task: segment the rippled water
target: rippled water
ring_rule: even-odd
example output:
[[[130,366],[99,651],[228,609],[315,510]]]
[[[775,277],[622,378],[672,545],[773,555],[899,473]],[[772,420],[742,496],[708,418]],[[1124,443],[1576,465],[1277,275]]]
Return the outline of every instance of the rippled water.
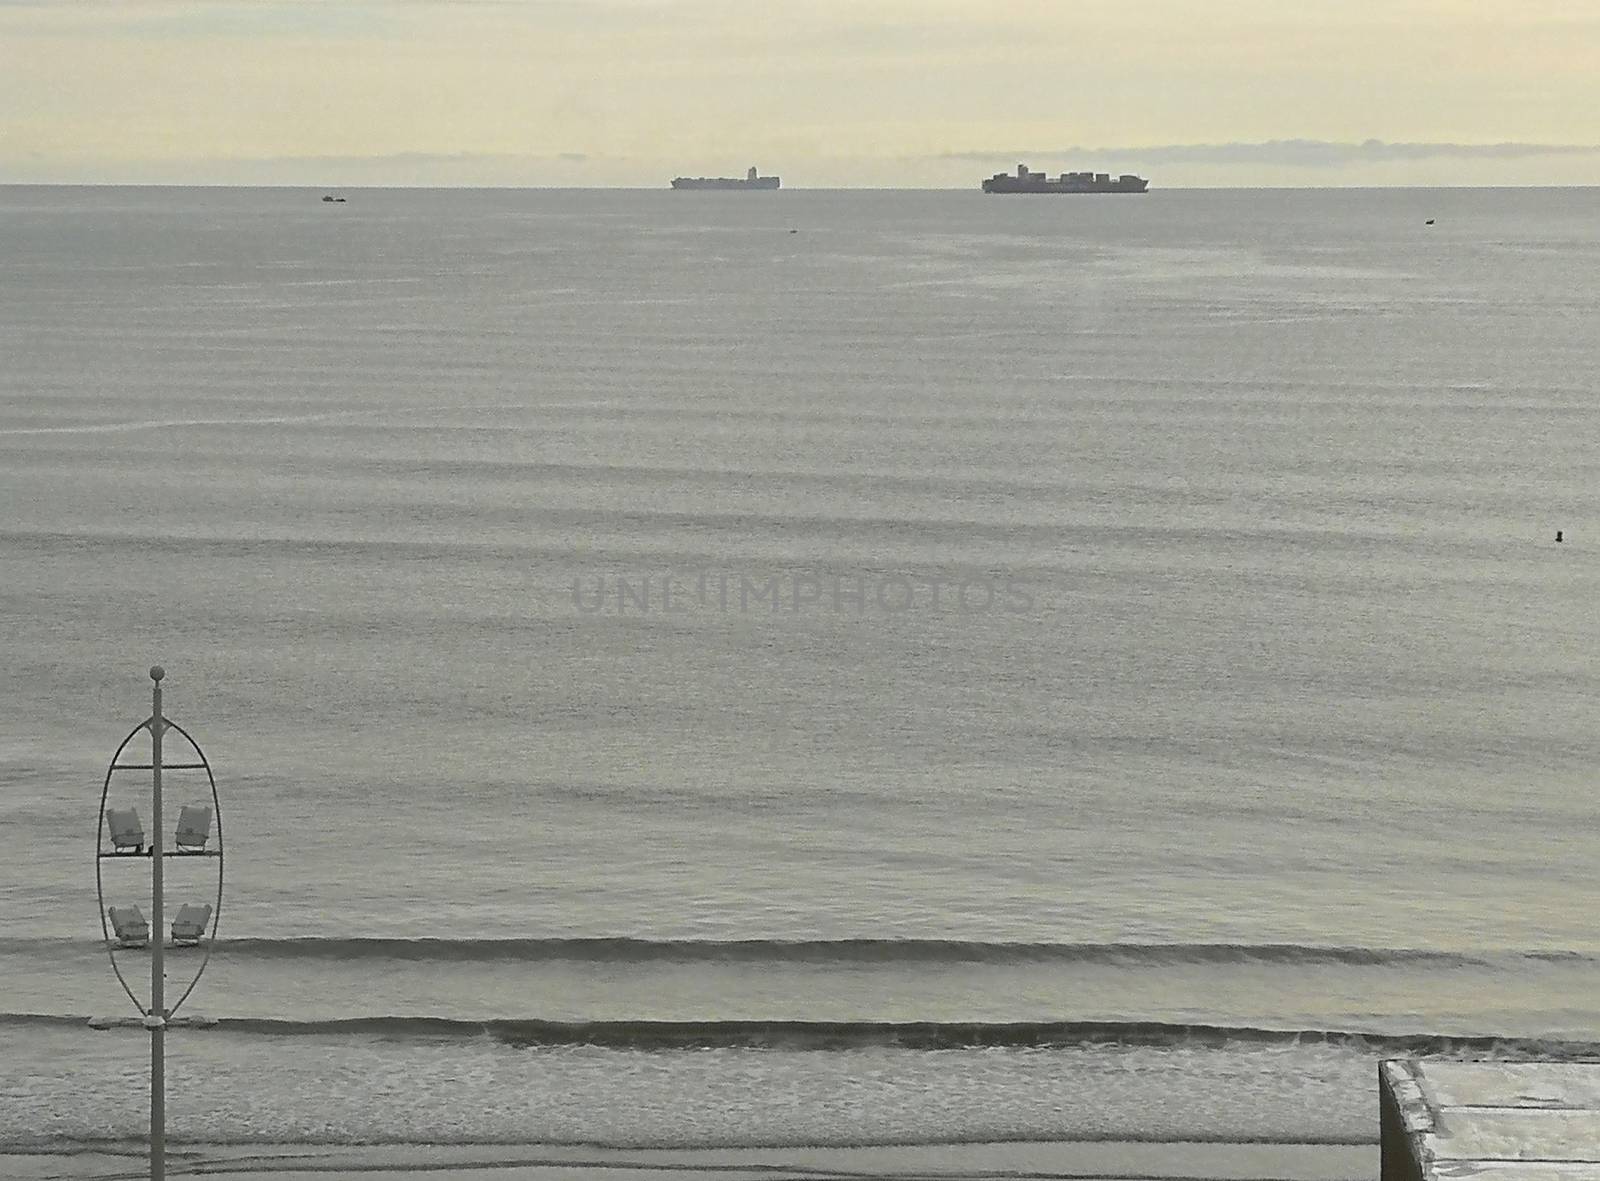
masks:
[[[1371,1062],[1382,1052],[1599,1044],[1592,738],[1597,225],[1588,191],[1176,192],[1122,200],[991,199],[956,193],[361,192],[334,209],[296,190],[67,190],[0,188],[0,611],[8,641],[0,756],[12,851],[0,887],[8,1076],[0,1107],[9,1142],[57,1144],[138,1135],[136,1033],[89,1034],[75,1018],[127,1009],[98,950],[91,837],[106,759],[148,708],[147,665],[167,665],[167,709],[203,743],[222,784],[229,879],[218,957],[191,1004],[224,1024],[174,1037],[175,1136],[214,1140],[765,1143],[1053,1137],[1371,1138]],[[172,900],[205,891],[199,865],[174,866]],[[111,894],[137,895],[137,863],[107,867]],[[173,772],[169,810],[204,787]]]

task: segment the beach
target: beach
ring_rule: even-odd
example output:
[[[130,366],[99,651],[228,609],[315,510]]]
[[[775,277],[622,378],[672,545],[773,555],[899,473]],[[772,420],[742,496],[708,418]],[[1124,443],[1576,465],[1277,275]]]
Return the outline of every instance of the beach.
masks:
[[[331,1176],[359,1176],[382,1181],[459,1174],[498,1181],[588,1181],[599,1178],[635,1181],[693,1175],[752,1181],[762,1178],[946,1178],[952,1181],[995,1177],[1137,1181],[1192,1181],[1197,1178],[1227,1178],[1231,1181],[1346,1181],[1377,1176],[1376,1147],[1278,1144],[1029,1143],[734,1151],[604,1151],[593,1148],[447,1149],[419,1146],[311,1150],[304,1147],[253,1146],[248,1149],[182,1148],[171,1155],[170,1174],[226,1177],[241,1181],[320,1181]],[[0,1156],[0,1160],[19,1181],[132,1178],[142,1176],[137,1152],[125,1155],[89,1154],[68,1160],[58,1156]]]

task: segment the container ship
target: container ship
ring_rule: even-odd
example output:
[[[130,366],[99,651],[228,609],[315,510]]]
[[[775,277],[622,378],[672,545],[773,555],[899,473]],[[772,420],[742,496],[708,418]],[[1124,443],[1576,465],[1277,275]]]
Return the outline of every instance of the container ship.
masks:
[[[1144,193],[1147,189],[1149,181],[1131,173],[1114,177],[1107,173],[1079,172],[1063,173],[1055,180],[1042,173],[1030,172],[1025,164],[1019,164],[1015,174],[999,173],[981,183],[984,193],[1048,193],[1057,194]]]
[[[679,177],[671,180],[672,189],[705,190],[777,190],[780,186],[780,176],[760,176],[756,167],[752,166],[748,170],[746,177],[742,179],[737,178]]]

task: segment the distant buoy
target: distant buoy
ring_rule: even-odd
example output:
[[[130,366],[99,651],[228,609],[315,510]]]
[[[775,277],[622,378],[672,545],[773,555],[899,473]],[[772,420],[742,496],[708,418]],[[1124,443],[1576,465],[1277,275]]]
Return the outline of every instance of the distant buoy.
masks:
[[[1555,543],[1563,543],[1563,531],[1557,530],[1555,537]]]

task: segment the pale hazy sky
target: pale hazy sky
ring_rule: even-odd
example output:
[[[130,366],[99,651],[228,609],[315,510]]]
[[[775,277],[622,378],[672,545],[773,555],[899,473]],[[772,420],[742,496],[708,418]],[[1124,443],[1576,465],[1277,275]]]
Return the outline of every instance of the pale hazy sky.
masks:
[[[1600,0],[675,0],[200,0],[0,0],[0,181],[610,185],[660,186],[675,173],[737,174],[753,162],[794,186],[967,186],[1020,160],[1050,171],[1082,167],[1141,170],[1162,185],[1600,183]]]

